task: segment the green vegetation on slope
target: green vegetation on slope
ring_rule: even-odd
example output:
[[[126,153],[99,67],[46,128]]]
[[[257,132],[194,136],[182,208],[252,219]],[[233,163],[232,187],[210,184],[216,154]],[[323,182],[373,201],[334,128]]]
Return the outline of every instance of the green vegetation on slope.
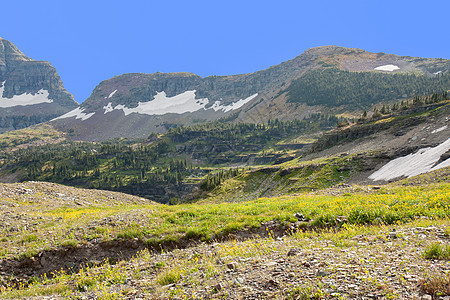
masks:
[[[41,124],[41,125],[29,127],[24,129],[7,132],[0,135],[0,158],[7,158],[9,153],[16,150],[44,144],[55,143],[61,142],[64,138],[65,134],[55,129],[49,124]]]
[[[185,198],[190,201],[195,195],[189,196],[197,186],[207,191],[219,183],[220,174],[232,174],[221,169],[223,164],[235,164],[242,165],[249,164],[250,160],[260,164],[272,164],[284,156],[284,150],[275,155],[273,150],[265,153],[264,149],[275,148],[278,141],[297,136],[303,133],[333,127],[340,120],[336,117],[316,114],[305,120],[285,121],[276,120],[263,124],[236,124],[216,122],[190,127],[181,127],[172,129],[166,134],[162,136],[151,135],[148,140],[140,141],[114,140],[101,143],[77,142],[65,142],[21,149],[12,153],[4,153],[5,158],[2,171],[8,173],[24,173],[22,180],[34,180],[54,182],[75,186],[120,191],[167,203],[172,198]],[[214,183],[205,175],[219,168]]]
[[[425,122],[431,117],[442,116],[446,116],[450,111],[449,95],[446,92],[442,94],[435,94],[425,97],[415,97],[411,102],[403,101],[402,104],[391,107],[388,105],[383,105],[381,111],[376,110],[371,119],[363,115],[353,126],[343,128],[339,130],[331,131],[322,135],[311,147],[311,152],[318,152],[336,145],[356,140],[376,133],[385,131],[394,133],[397,136],[404,134],[409,128]]]
[[[349,105],[353,107],[366,108],[378,103],[419,95],[425,95],[437,92],[446,91],[450,89],[450,73],[430,77],[425,75],[407,74],[397,73],[391,74],[387,74],[376,72],[351,72],[332,68],[326,69],[316,69],[309,72],[293,82],[287,89],[289,101],[296,103],[305,103],[309,105],[323,105],[331,107],[345,105]]]
[[[174,206],[155,204],[139,204],[139,199],[132,199],[122,202],[120,197],[103,196],[109,204],[108,206],[94,198],[76,196],[76,190],[66,192],[65,198],[60,195],[45,196],[48,192],[38,183],[27,183],[27,194],[21,194],[5,196],[1,199],[2,203],[9,203],[9,216],[19,216],[8,221],[9,225],[0,228],[2,257],[7,258],[22,256],[26,253],[33,255],[50,243],[53,247],[68,244],[82,244],[98,238],[104,240],[137,238],[152,246],[181,239],[197,239],[208,240],[219,239],[230,233],[245,229],[258,228],[265,222],[274,220],[287,225],[298,221],[294,214],[298,213],[304,217],[304,227],[342,226],[343,222],[349,224],[391,224],[408,222],[421,217],[443,219],[450,217],[450,182],[413,186],[393,185],[370,191],[364,188],[348,190],[335,196],[327,192],[265,198],[245,202],[210,204],[185,204]],[[33,220],[33,225],[26,230],[19,230],[24,224],[23,220]],[[11,186],[0,186],[5,190]]]
[[[369,169],[372,161],[377,159],[376,155],[368,153],[361,153],[359,154],[322,158],[304,162],[299,158],[274,166],[260,167],[245,171],[240,172],[238,176],[221,181],[202,201],[218,203],[223,202],[239,202],[257,199],[261,197],[271,197],[283,195],[287,195],[325,189],[344,182],[350,177],[356,173]]]

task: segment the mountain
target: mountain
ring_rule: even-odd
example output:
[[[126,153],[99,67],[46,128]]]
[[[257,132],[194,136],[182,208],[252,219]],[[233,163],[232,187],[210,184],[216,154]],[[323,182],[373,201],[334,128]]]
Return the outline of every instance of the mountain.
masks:
[[[39,123],[48,121],[77,107],[72,95],[66,91],[60,78],[55,69],[49,62],[33,60],[20,51],[14,44],[7,40],[0,38],[0,132],[23,128]]]
[[[274,120],[264,124],[232,123],[223,120],[190,126],[173,128],[161,135],[152,134],[146,140],[120,139],[98,142],[76,142],[65,139],[69,136],[54,129],[51,124],[41,125],[0,135],[0,158],[3,162],[0,171],[0,181],[6,182],[27,181],[45,181],[80,187],[113,190],[140,196],[162,203],[189,202],[207,198],[211,201],[240,201],[327,188],[341,184],[380,184],[444,168],[450,165],[450,137],[449,133],[450,95],[446,92],[411,99],[385,106],[380,112],[361,117],[350,124],[347,119],[315,114],[302,120],[286,121]]]
[[[196,124],[224,118],[230,121],[238,121],[258,123],[277,118],[287,120],[300,119],[318,112],[333,114],[347,112],[354,116],[380,102],[388,102],[417,95],[443,91],[450,89],[450,60],[442,59],[429,59],[368,52],[364,50],[330,46],[309,49],[294,59],[255,73],[229,76],[212,76],[204,78],[191,73],[160,73],[146,74],[138,73],[126,74],[103,81],[95,88],[90,97],[77,108],[67,114],[56,119],[53,123],[57,128],[70,132],[74,139],[96,141],[119,137],[146,137],[152,132],[162,133],[173,127]]]

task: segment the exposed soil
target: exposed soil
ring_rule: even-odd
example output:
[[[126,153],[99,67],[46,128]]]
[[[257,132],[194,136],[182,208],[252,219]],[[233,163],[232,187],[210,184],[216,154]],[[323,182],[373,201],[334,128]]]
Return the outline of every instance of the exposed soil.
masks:
[[[146,248],[153,253],[159,253],[162,251],[171,251],[175,249],[184,249],[194,247],[203,243],[200,238],[191,238],[193,239],[182,238],[175,241],[167,241],[153,245],[148,245],[142,239],[135,238],[127,240],[120,239],[109,241],[102,241],[94,240],[86,244],[73,247],[69,246],[65,246],[50,250],[42,250],[35,256],[19,259],[6,259],[0,260],[0,277],[6,282],[8,277],[13,276],[14,278],[12,283],[26,283],[29,278],[44,275],[50,276],[53,272],[63,270],[69,272],[77,272],[81,269],[87,266],[100,265],[106,262],[113,263],[120,261],[128,260]],[[231,240],[241,241],[265,237],[271,236],[276,237],[280,237],[286,234],[295,232],[300,222],[290,225],[285,225],[275,221],[263,223],[261,227],[241,230],[225,235],[216,237],[214,240],[207,242],[209,244]]]

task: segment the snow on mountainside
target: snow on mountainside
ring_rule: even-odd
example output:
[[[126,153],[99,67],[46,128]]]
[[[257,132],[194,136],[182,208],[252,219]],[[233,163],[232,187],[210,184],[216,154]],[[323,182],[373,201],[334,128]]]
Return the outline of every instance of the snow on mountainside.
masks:
[[[348,99],[348,93],[345,89],[335,92],[343,82],[358,83],[367,83],[373,87],[361,86],[353,93],[355,99],[361,100],[360,110],[364,105],[368,107],[374,104],[413,96],[417,89],[411,89],[420,79],[427,89],[440,90],[449,79],[450,61],[439,59],[427,59],[401,56],[333,46],[311,48],[295,58],[264,70],[249,74],[201,77],[192,73],[133,73],[116,76],[100,83],[93,91],[90,97],[80,105],[80,109],[55,119],[53,124],[62,131],[70,130],[74,139],[95,141],[120,137],[146,137],[152,132],[163,133],[173,127],[189,125],[225,118],[235,121],[260,123],[272,119],[294,120],[306,117],[313,113],[331,113],[346,101],[339,102],[335,99]],[[321,80],[320,71],[326,71],[328,80]],[[386,84],[396,85],[391,92],[386,90]],[[356,105],[347,101],[350,110],[355,110]],[[412,78],[403,77],[412,73],[418,76]],[[363,76],[363,72],[370,75],[370,80]],[[393,83],[390,76],[395,76]]]
[[[12,43],[4,39],[0,38],[0,132],[22,128],[50,120],[71,110],[79,106],[74,100],[72,95],[65,90],[62,82],[56,71],[50,63],[43,61],[36,61],[28,57],[23,53]]]
[[[239,109],[244,105],[254,99],[258,94],[251,95],[245,99],[241,99],[228,105],[222,105],[220,101],[215,101],[212,107],[207,108],[205,107],[210,101],[206,98],[201,98],[197,99],[195,94],[196,90],[191,91],[187,91],[169,98],[164,91],[156,93],[153,99],[147,102],[139,102],[137,107],[133,108],[129,108],[120,104],[113,107],[110,101],[104,108],[104,114],[113,112],[114,110],[123,111],[124,115],[127,116],[133,113],[148,115],[182,114],[187,113],[191,113],[202,109],[205,110],[211,109],[216,112],[220,111],[227,112]],[[54,119],[55,120],[74,117],[77,119],[86,120],[97,113],[93,112],[88,114],[84,113],[85,108],[78,108],[64,115]],[[117,90],[115,90],[107,98],[111,98]]]
[[[425,173],[433,171],[450,166],[450,158],[438,163],[442,155],[446,153],[450,148],[450,138],[436,147],[425,148],[421,149],[415,153],[412,153],[408,155],[394,159],[385,165],[380,169],[368,177],[374,181],[381,180],[387,181],[403,177],[408,177],[408,178]]]
[[[396,70],[400,70],[400,68],[399,67],[395,65],[389,64],[390,65],[385,65],[374,68],[374,70],[382,71],[386,71],[391,72]]]
[[[52,121],[61,119],[75,117],[75,119],[79,119],[83,121],[88,119],[94,115],[96,113],[90,113],[88,114],[84,113],[84,110],[86,109],[82,108],[79,107],[63,115],[56,118],[52,119]]]
[[[0,108],[6,108],[18,106],[22,106],[33,105],[43,103],[51,103],[54,101],[49,98],[49,94],[48,90],[41,89],[37,93],[33,94],[29,93],[24,93],[19,95],[15,95],[11,98],[3,98],[4,87],[6,80],[0,84],[1,85],[0,90]]]

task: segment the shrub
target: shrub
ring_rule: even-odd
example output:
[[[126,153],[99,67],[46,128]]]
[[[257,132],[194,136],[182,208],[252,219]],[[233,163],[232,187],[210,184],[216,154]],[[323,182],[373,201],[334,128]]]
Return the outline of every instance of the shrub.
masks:
[[[157,278],[157,282],[161,285],[166,285],[178,282],[180,280],[181,276],[180,271],[178,270],[169,270],[169,271],[161,273]]]
[[[446,295],[450,295],[450,275],[446,274],[448,275],[436,274],[438,275],[431,276],[423,279],[419,281],[419,286],[422,292],[426,294],[435,295],[445,296]]]
[[[424,252],[424,257],[427,259],[448,260],[450,259],[450,245],[444,245],[437,243],[433,243],[426,248]]]

